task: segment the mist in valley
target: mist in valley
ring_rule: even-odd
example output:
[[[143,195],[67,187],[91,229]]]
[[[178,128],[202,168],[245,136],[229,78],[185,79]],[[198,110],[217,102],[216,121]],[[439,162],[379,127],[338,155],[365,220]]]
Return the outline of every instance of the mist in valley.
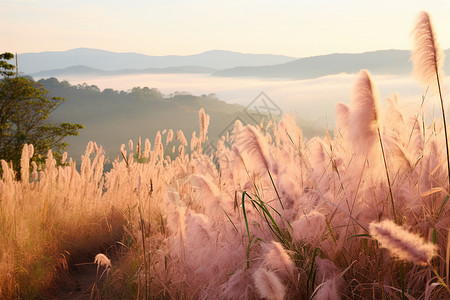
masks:
[[[221,100],[231,104],[235,103],[246,106],[261,92],[265,92],[285,113],[295,113],[301,118],[312,121],[327,118],[330,123],[334,125],[334,110],[336,102],[349,102],[352,84],[356,78],[356,74],[342,74],[326,76],[314,79],[300,80],[286,80],[251,78],[233,78],[215,77],[205,74],[141,74],[137,75],[105,76],[84,76],[70,75],[59,80],[66,80],[73,85],[80,84],[96,85],[101,89],[111,88],[115,90],[129,91],[134,87],[144,87],[155,88],[165,95],[169,95],[179,91],[194,95],[215,94]],[[425,90],[417,85],[411,75],[373,75],[374,80],[380,92],[381,100],[396,94],[401,98],[400,103],[406,105],[420,103]]]
[[[206,99],[208,95],[230,104],[238,104],[229,115],[213,112],[214,102],[204,109],[211,114],[212,133],[210,135],[211,142],[216,142],[220,133],[235,119],[237,112],[242,120],[246,114],[245,109],[250,106],[255,99],[263,91],[269,100],[281,110],[277,115],[293,113],[305,131],[305,136],[324,135],[327,129],[332,130],[335,125],[335,107],[337,102],[349,103],[356,74],[339,74],[304,80],[285,80],[250,78],[232,78],[216,77],[205,74],[137,74],[139,75],[103,76],[73,75],[58,79],[66,80],[72,85],[96,86],[101,91],[108,89],[131,92],[134,87],[156,89],[165,97],[172,97],[176,95],[191,95]],[[173,111],[173,117],[170,117],[170,111],[159,112],[152,109],[131,109],[132,104],[121,103],[130,109],[121,109],[121,115],[103,115],[108,106],[115,105],[113,100],[110,104],[105,100],[104,107],[94,114],[88,106],[89,114],[80,113],[84,119],[71,119],[74,115],[74,108],[80,105],[69,94],[67,103],[56,111],[56,118],[65,119],[87,125],[80,136],[67,139],[70,145],[69,152],[75,158],[80,156],[89,140],[93,140],[104,146],[109,156],[118,155],[121,144],[126,144],[129,138],[137,139],[138,137],[153,139],[158,130],[169,129],[184,130],[186,136],[191,136],[193,131],[198,131],[197,111],[193,107],[181,117],[180,111]],[[417,85],[411,75],[374,75],[374,81],[380,93],[380,100],[397,95],[400,106],[410,109],[418,109],[426,91]],[[428,108],[429,116],[433,115],[433,107],[438,108],[431,93],[427,93],[425,104]],[[90,104],[88,95],[85,104]],[[62,109],[66,112],[61,114]]]

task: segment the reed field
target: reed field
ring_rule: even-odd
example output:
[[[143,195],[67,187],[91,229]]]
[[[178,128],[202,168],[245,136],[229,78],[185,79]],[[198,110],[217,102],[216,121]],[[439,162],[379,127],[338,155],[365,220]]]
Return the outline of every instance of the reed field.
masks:
[[[13,169],[7,162],[1,161],[2,176],[0,182],[0,296],[6,299],[49,298],[75,263],[97,263],[100,284],[92,283],[91,298],[113,299],[449,299],[450,214],[449,191],[449,163],[444,107],[440,68],[442,58],[428,14],[421,13],[413,33],[415,44],[412,57],[415,76],[424,83],[424,97],[413,107],[403,108],[400,95],[382,101],[377,95],[376,84],[365,69],[359,73],[348,104],[338,103],[336,107],[337,123],[333,133],[307,140],[291,115],[255,126],[235,122],[233,131],[211,147],[208,140],[209,115],[203,109],[199,111],[199,131],[188,138],[180,131],[164,130],[152,140],[132,141],[122,147],[109,172],[103,172],[104,156],[102,148],[93,142],[89,144],[78,168],[73,160],[65,158],[64,165],[57,165],[50,151],[44,166],[29,162],[34,147],[24,145],[21,166],[21,181],[16,180]],[[429,120],[426,102],[434,102],[442,109],[442,117]]]

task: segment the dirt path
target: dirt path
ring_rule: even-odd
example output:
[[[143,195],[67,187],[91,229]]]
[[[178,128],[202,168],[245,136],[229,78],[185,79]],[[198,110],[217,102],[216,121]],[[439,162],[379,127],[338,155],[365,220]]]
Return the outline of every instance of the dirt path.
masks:
[[[78,299],[76,300],[95,299],[100,299],[99,293],[99,289],[104,281],[105,275],[99,280],[97,280],[97,265],[92,263],[80,264],[71,266],[71,270],[67,275],[67,279],[62,282],[57,289],[49,299],[55,300]],[[104,268],[100,268],[98,276],[99,278]]]

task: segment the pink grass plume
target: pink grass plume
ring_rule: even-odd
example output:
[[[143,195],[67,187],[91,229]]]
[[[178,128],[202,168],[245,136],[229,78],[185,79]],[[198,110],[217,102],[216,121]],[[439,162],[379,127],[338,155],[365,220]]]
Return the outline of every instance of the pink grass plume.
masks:
[[[418,16],[416,25],[412,31],[413,39],[413,49],[411,57],[414,66],[413,73],[416,78],[422,83],[427,86],[435,82],[437,73],[442,76],[441,66],[443,66],[444,54],[439,48],[434,28],[429,15],[427,12],[421,12]]]
[[[286,293],[286,289],[285,287],[275,273],[264,268],[260,266],[260,268],[256,270],[253,274],[254,283],[258,293],[261,298],[275,300],[281,300],[285,298]]]
[[[426,265],[436,254],[436,249],[435,245],[426,242],[419,236],[408,231],[389,220],[385,220],[381,222],[372,222],[369,226],[369,231],[372,236],[381,243],[381,246],[388,249],[392,254],[400,259],[408,261],[418,265]]]

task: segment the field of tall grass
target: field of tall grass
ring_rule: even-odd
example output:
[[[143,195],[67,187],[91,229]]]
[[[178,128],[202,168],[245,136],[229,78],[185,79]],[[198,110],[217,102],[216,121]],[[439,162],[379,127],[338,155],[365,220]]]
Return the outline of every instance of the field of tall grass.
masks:
[[[305,140],[292,115],[257,126],[245,125],[237,121],[231,134],[222,138],[212,152],[207,150],[209,117],[204,110],[199,111],[200,131],[188,141],[182,132],[165,131],[158,133],[152,144],[148,139],[123,145],[110,173],[103,173],[104,154],[101,147],[91,142],[87,147],[78,171],[72,158],[64,166],[57,166],[50,151],[45,166],[39,167],[30,162],[33,146],[25,145],[22,156],[21,181],[16,181],[12,167],[2,160],[2,178],[0,182],[0,294],[4,299],[48,297],[73,264],[97,261],[106,281],[91,292],[106,299],[449,299],[450,214],[447,136],[444,118],[428,121],[424,102],[435,101],[444,107],[439,80],[440,57],[428,14],[422,13],[414,31],[416,44],[413,54],[416,73],[431,88],[415,107],[403,108],[397,95],[385,101],[383,110],[369,73],[363,70],[359,75],[349,104],[337,104],[338,121],[334,134]]]

